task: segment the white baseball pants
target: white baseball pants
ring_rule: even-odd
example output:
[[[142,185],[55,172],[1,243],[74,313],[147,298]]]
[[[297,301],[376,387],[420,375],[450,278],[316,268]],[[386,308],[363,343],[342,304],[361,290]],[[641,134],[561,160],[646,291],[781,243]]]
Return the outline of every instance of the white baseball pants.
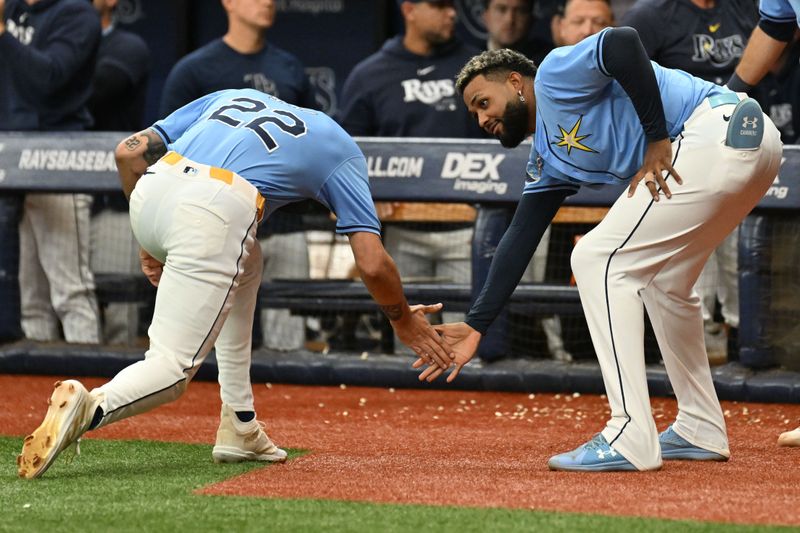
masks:
[[[730,114],[735,106],[726,104],[712,109],[706,99],[690,117],[683,132],[673,144],[674,167],[683,179],[683,186],[668,180],[673,196],[654,202],[643,181],[632,199],[623,193],[602,222],[578,242],[570,259],[602,372],[612,415],[602,433],[609,443],[640,470],[657,469],[662,463],[656,427],[650,409],[644,359],[644,305],[652,323],[671,384],[677,397],[679,412],[673,429],[694,445],[728,456],[729,451],[724,418],[715,392],[704,345],[703,324],[700,303],[693,287],[709,255],[762,198],[779,170],[782,148],[778,131],[766,116],[763,142],[758,150],[740,151],[725,146],[727,124],[722,113]]]
[[[91,196],[83,194],[28,194],[25,198],[23,215],[20,224],[20,257],[19,278],[21,294],[21,325],[26,338],[41,341],[55,341],[61,338],[59,322],[66,341],[72,343],[99,343],[99,313],[94,291],[94,278],[89,266],[89,224]]]
[[[213,345],[216,349],[222,401],[237,411],[254,411],[250,377],[251,339],[255,305],[262,268],[261,250],[255,238],[262,200],[258,192],[250,183],[233,173],[198,164],[170,152],[150,169],[137,183],[130,200],[131,225],[136,238],[145,250],[165,264],[157,291],[154,315],[149,331],[150,345],[144,359],[124,369],[109,382],[94,391],[105,395],[100,405],[105,413],[99,426],[146,411],[180,397]]]

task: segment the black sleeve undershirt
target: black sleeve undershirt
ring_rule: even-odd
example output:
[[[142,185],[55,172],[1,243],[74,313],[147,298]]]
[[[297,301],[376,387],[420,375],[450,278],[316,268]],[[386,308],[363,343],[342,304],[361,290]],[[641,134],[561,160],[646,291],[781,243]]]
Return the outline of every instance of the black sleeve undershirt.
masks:
[[[629,27],[621,27],[608,30],[602,40],[602,62],[607,74],[615,79],[622,87],[631,100],[642,125],[647,141],[652,142],[662,140],[669,137],[660,93],[653,68],[636,30]]]
[[[798,25],[794,19],[787,22],[781,22],[773,21],[762,18],[759,22],[758,25],[764,33],[776,40],[784,42],[790,42]]]
[[[487,279],[476,301],[471,307],[465,322],[483,335],[512,295],[532,257],[547,227],[570,191],[564,190],[556,190],[522,195],[511,223],[501,239],[491,263]]]

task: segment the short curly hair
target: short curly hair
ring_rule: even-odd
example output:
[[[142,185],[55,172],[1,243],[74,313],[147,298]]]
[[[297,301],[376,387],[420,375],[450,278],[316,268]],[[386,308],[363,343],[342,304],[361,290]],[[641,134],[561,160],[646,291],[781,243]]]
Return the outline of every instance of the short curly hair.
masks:
[[[464,89],[476,76],[483,75],[487,77],[500,74],[506,75],[511,72],[518,72],[524,76],[534,78],[537,70],[535,63],[520,53],[509,49],[488,50],[471,58],[462,68],[456,77],[456,87],[459,93],[463,94]]]

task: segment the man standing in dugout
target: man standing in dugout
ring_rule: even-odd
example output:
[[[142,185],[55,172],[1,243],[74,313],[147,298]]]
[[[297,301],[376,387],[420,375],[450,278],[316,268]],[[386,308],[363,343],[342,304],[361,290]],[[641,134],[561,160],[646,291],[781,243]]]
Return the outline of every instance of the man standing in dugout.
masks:
[[[87,0],[0,0],[0,130],[65,132],[85,130],[93,123],[86,106],[91,94],[92,74],[101,34],[99,18]],[[85,194],[62,194],[36,193],[25,195],[22,219],[19,226],[20,244],[19,276],[21,299],[22,328],[27,338],[39,341],[55,341],[61,338],[74,343],[99,343],[99,319],[92,272],[89,267],[89,221],[91,197]]]
[[[517,147],[528,135],[534,135],[523,194],[511,225],[500,242],[484,288],[463,322],[435,327],[456,350],[455,370],[447,377],[450,382],[472,357],[486,329],[512,294],[545,228],[567,196],[576,193],[581,186],[629,182],[628,192],[616,201],[603,221],[578,242],[570,259],[611,407],[611,417],[602,431],[574,450],[550,458],[550,469],[582,471],[655,470],[667,459],[726,461],[730,455],[725,420],[716,395],[704,346],[702,313],[693,286],[709,254],[761,199],[776,175],[783,154],[778,131],[753,100],[680,71],[667,69],[650,62],[634,29],[612,28],[550,53],[539,68],[523,56],[509,50],[488,51],[472,59],[460,72],[456,85],[479,124],[509,148]],[[659,435],[651,412],[644,361],[644,311],[646,306],[678,404],[677,420]],[[433,380],[445,371],[430,365],[419,378]]]

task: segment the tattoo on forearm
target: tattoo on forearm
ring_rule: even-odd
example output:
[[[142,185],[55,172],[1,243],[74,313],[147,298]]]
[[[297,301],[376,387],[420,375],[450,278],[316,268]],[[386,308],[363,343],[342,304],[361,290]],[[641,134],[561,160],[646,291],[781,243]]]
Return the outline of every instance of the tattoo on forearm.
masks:
[[[405,304],[399,303],[400,304],[384,305],[380,306],[382,312],[386,315],[389,320],[394,321],[400,319],[404,315]]]
[[[124,143],[126,147],[129,151],[134,151],[137,147],[141,145],[141,140],[139,139],[134,135],[125,140]]]
[[[147,140],[147,147],[143,153],[143,157],[147,164],[151,165],[158,161],[167,151],[166,147],[163,142],[160,136],[151,130],[147,130],[142,134]]]

